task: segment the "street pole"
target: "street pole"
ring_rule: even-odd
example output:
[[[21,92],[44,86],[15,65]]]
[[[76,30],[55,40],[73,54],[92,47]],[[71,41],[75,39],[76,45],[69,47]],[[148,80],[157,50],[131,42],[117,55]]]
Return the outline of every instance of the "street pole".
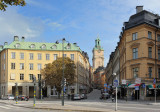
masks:
[[[42,80],[41,83],[41,87],[40,85],[41,89],[41,103],[42,101]]]
[[[115,111],[117,111],[117,86],[116,89],[116,106]],[[116,75],[116,79],[117,81],[117,77]]]
[[[62,99],[62,106],[64,106],[64,44],[65,38],[63,38],[62,41],[62,50],[63,62],[63,68],[62,81],[63,85],[62,83],[62,96],[63,94]]]
[[[16,105],[18,102],[18,92],[17,83],[15,83],[16,89]]]
[[[36,91],[35,84],[36,86],[36,77],[34,75],[33,79],[34,77],[33,81],[34,79],[34,100],[33,104],[34,102],[33,107],[35,107],[35,103]]]
[[[138,89],[137,91],[137,103],[138,101]]]

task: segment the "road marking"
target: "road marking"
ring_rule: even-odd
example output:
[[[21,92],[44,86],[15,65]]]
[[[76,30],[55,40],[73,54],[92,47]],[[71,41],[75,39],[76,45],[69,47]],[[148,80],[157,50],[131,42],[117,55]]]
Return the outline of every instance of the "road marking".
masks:
[[[0,106],[0,108],[8,109],[12,109],[4,106]]]
[[[5,106],[13,108],[20,108],[20,107],[9,105],[5,105]]]

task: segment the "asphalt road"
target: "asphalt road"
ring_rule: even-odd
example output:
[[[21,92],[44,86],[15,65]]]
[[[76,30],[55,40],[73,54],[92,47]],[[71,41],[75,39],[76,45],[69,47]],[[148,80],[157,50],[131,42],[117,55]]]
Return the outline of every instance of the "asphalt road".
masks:
[[[112,99],[102,100],[99,99],[100,95],[100,91],[98,90],[94,90],[92,93],[88,94],[88,99],[83,100],[71,101],[65,100],[65,105],[74,106],[74,107],[78,106],[82,106],[83,108],[92,107],[90,108],[94,107],[94,108],[115,110],[115,105],[114,101],[113,104],[111,100]],[[123,100],[118,100],[118,110],[122,111],[135,112],[160,112],[160,105],[160,101],[158,102],[157,102],[159,105],[149,105],[149,103],[147,102],[143,102],[129,101],[127,102]],[[0,104],[0,112],[67,112],[65,111],[57,110],[53,110],[45,109],[47,110],[34,109],[23,107],[20,106],[28,105],[32,105],[33,103],[33,99],[29,99],[31,100],[27,102],[25,101],[19,101],[19,106],[14,106],[9,104],[3,104],[3,100]],[[60,104],[61,106],[61,100],[50,100],[50,101],[36,102],[36,105],[50,105],[52,108],[54,105],[55,104]],[[13,103],[13,101],[5,101],[6,103],[8,102]],[[73,110],[72,112],[74,112]],[[78,112],[77,110],[76,112]],[[15,104],[15,101],[14,102]]]

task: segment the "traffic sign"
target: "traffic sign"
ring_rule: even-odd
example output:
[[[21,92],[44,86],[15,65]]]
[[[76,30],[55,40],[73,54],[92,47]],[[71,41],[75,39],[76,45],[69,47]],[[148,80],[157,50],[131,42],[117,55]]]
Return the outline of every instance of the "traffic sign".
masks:
[[[118,80],[114,80],[114,86],[117,87],[118,87]]]
[[[156,79],[154,77],[153,84],[156,84]]]
[[[107,87],[107,84],[104,84],[104,87]]]
[[[139,86],[135,86],[135,90],[139,90]]]
[[[143,84],[142,87],[145,88],[145,84]]]

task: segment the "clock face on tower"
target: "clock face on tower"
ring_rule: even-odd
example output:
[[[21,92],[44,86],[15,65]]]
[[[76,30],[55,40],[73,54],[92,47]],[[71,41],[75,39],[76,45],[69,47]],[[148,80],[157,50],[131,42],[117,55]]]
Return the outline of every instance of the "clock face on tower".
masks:
[[[102,51],[98,50],[98,54],[99,53]]]

